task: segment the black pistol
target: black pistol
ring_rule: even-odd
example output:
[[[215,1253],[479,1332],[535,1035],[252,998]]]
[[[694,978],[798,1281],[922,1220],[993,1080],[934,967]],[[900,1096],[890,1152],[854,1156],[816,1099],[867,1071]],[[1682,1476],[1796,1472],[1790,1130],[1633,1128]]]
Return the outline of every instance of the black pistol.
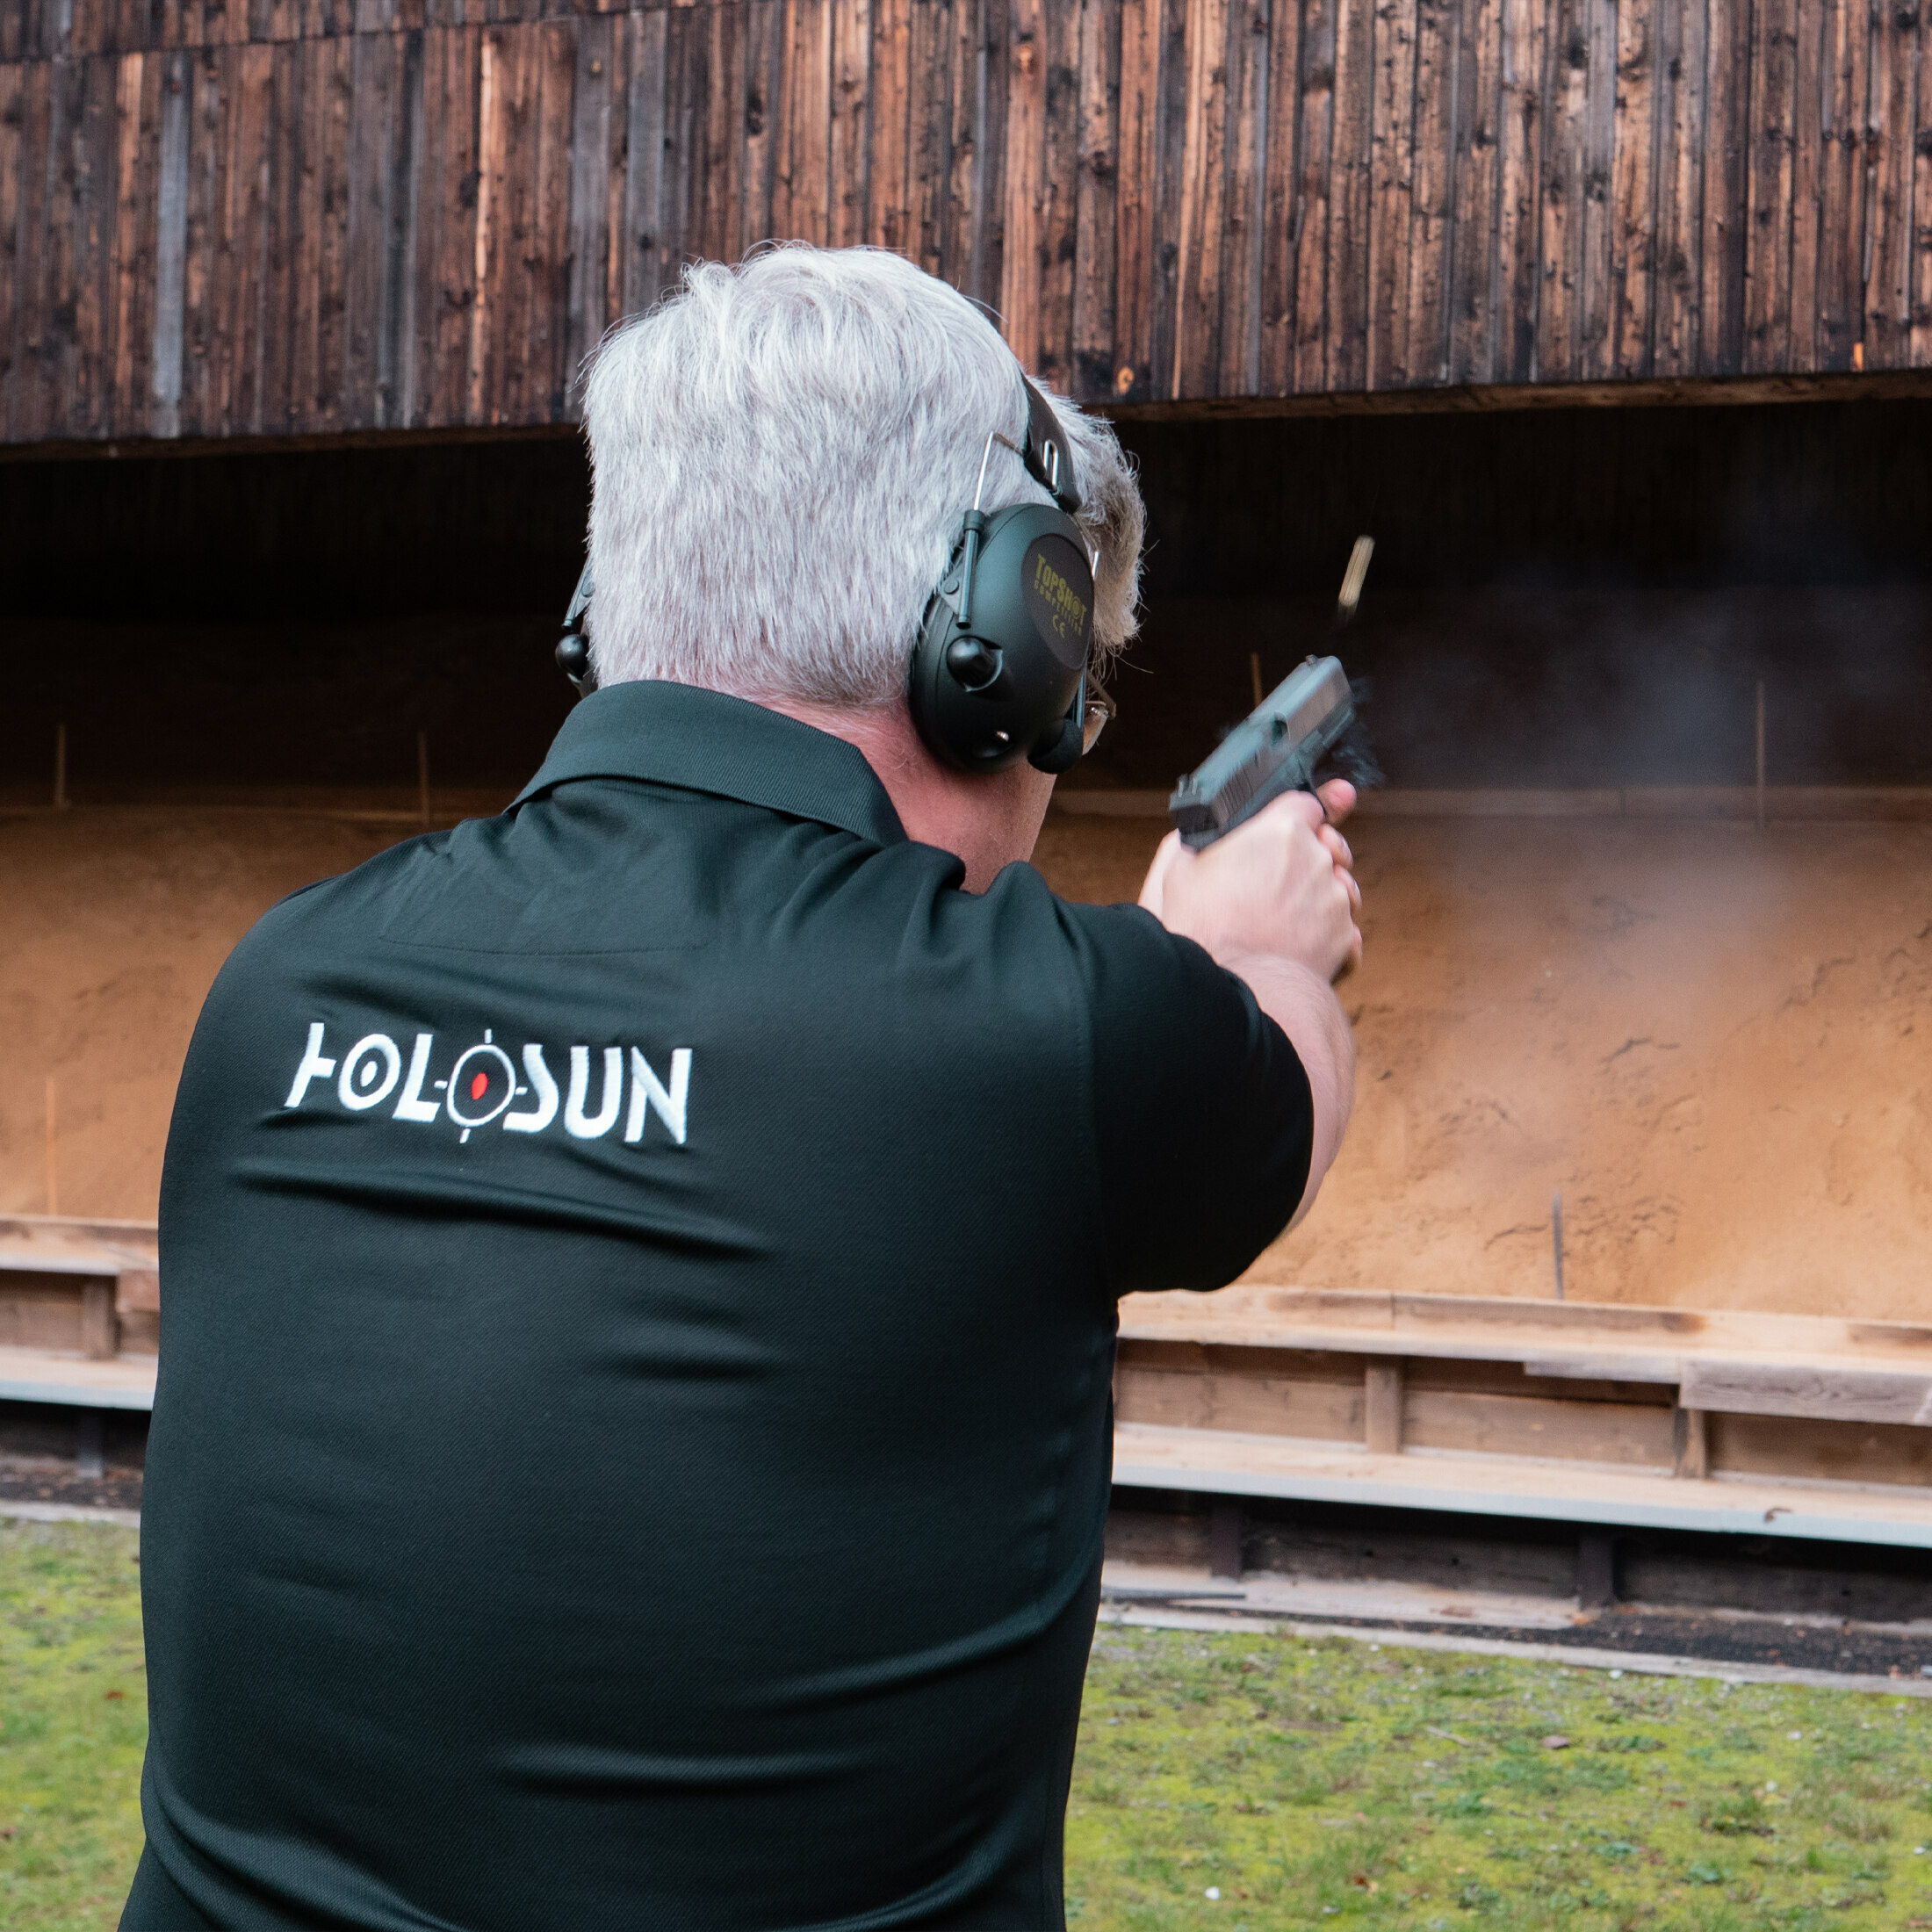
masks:
[[[1332,657],[1309,658],[1275,688],[1195,771],[1182,779],[1170,799],[1169,812],[1186,845],[1203,848],[1248,819],[1286,790],[1314,789],[1314,775],[1321,761],[1354,723],[1356,711],[1349,681],[1338,660]]]
[[[1322,761],[1352,729],[1357,718],[1356,696],[1337,658],[1310,656],[1264,699],[1197,769],[1181,780],[1170,799],[1169,813],[1185,844],[1200,850],[1237,826],[1287,790],[1315,789],[1315,775]],[[1335,628],[1344,627],[1354,616],[1374,545],[1372,537],[1362,537],[1353,547],[1337,604]]]

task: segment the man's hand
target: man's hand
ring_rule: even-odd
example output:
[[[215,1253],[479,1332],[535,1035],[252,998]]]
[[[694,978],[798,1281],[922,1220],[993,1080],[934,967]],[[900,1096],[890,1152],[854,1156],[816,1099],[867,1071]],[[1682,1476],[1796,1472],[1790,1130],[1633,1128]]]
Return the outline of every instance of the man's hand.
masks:
[[[1245,824],[1200,852],[1193,851],[1171,832],[1157,853],[1138,902],[1171,931],[1194,940],[1223,962],[1235,955],[1261,955],[1294,961],[1330,982],[1360,960],[1362,940],[1357,919],[1361,899],[1349,845],[1337,826],[1356,802],[1355,788],[1338,779],[1321,788],[1320,803],[1307,793],[1285,794]]]

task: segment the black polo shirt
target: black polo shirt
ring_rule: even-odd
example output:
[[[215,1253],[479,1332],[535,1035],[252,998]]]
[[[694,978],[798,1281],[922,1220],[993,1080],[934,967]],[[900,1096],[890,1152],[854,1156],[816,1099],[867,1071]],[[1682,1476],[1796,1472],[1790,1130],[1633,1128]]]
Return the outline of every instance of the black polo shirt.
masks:
[[[550,1930],[1061,1926],[1060,1839],[1107,1498],[1114,1298],[1128,1290],[1215,1287],[1242,1269],[1291,1215],[1310,1158],[1309,1089],[1291,1045],[1237,981],[1139,910],[1068,905],[1021,864],[973,897],[951,855],[908,841],[869,767],[844,742],[742,701],[669,684],[624,684],[580,705],[533,783],[502,816],[414,840],[282,902],[243,940],[210,992],[181,1079],[162,1188],[163,1343],[142,1531],[153,1728],[142,1796],[149,1843],[125,1926]]]

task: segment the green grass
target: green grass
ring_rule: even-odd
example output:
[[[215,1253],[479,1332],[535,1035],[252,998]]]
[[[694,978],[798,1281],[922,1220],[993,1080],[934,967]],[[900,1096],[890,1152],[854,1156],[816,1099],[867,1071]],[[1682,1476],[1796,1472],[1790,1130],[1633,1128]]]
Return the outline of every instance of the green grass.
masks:
[[[1068,1827],[1069,1915],[1078,1932],[1385,1928],[1425,1932],[1803,1931],[1931,1926],[1932,1812],[1931,1706],[1918,1700],[1772,1685],[1735,1687],[1325,1640],[1104,1628],[1095,1640]],[[141,1840],[136,1797],[145,1722],[133,1533],[105,1527],[0,1523],[0,1924],[10,1932],[97,1932],[114,1926]]]
[[[1931,1709],[1920,1700],[1788,1686],[1727,1685],[1319,1640],[1101,1628],[1090,1670],[1066,1848],[1071,1921],[1080,1932],[1366,1927],[1616,1932],[1647,1928],[1738,1932],[1932,1926]]]
[[[0,1924],[11,1932],[114,1927],[142,1842],[137,1793],[147,1725],[134,1532],[90,1525],[21,1523],[0,1518]]]

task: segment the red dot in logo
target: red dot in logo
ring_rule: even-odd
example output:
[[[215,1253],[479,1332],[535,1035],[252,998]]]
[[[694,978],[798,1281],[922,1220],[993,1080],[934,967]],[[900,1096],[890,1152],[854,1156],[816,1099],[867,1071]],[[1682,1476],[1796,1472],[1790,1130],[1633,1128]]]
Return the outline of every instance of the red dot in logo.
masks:
[[[479,1099],[488,1089],[488,1075],[485,1072],[479,1071],[473,1076],[470,1085],[470,1096],[472,1100]]]

